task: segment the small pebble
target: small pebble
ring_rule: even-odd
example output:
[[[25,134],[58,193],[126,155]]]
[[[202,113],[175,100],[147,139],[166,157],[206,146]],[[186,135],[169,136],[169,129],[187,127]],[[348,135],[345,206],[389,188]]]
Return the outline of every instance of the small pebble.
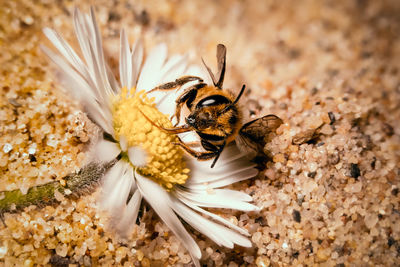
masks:
[[[262,210],[255,212],[240,212],[216,208],[210,210],[251,233],[252,248],[223,248],[185,224],[188,231],[202,252],[201,265],[236,267],[240,265],[275,266],[398,266],[400,261],[399,184],[398,150],[400,133],[396,123],[400,117],[399,101],[399,56],[392,47],[400,47],[398,38],[390,32],[400,26],[395,16],[383,16],[381,11],[396,10],[393,1],[368,2],[368,16],[380,18],[376,23],[351,17],[365,5],[363,0],[346,6],[346,12],[338,5],[315,1],[267,4],[235,1],[207,1],[205,5],[195,1],[149,1],[138,6],[124,1],[106,1],[95,9],[107,54],[105,58],[114,72],[118,67],[119,29],[125,26],[130,45],[144,32],[152,38],[145,38],[146,51],[158,41],[166,42],[172,53],[189,53],[190,62],[201,64],[202,55],[210,65],[215,65],[215,44],[222,35],[228,49],[226,87],[242,82],[247,76],[245,96],[256,100],[254,105],[243,105],[243,120],[250,112],[256,118],[266,114],[276,114],[285,121],[261,148],[271,160],[258,165],[264,171],[258,178],[234,184],[232,188],[248,193]],[[45,0],[32,3],[25,10],[10,0],[6,5],[6,16],[0,16],[4,40],[13,40],[12,45],[2,46],[0,69],[2,73],[0,119],[0,171],[2,175],[2,190],[19,190],[24,193],[33,185],[56,181],[65,185],[64,175],[77,170],[91,159],[88,152],[98,136],[98,129],[85,114],[85,107],[74,102],[68,91],[62,93],[58,90],[63,85],[51,74],[49,60],[38,54],[38,48],[44,41],[38,28],[52,27],[79,49],[73,36],[72,9],[71,4]],[[43,207],[29,207],[21,211],[4,215],[7,227],[0,225],[0,261],[9,266],[114,266],[119,264],[123,266],[192,266],[192,259],[184,246],[146,203],[142,205],[139,217],[125,240],[121,240],[108,225],[108,215],[97,210],[98,192],[75,197],[75,192],[69,191],[56,195],[62,204]],[[230,27],[214,27],[211,36],[196,35],[193,25],[203,32],[210,25],[220,25],[228,20]],[[185,34],[187,38],[171,41],[175,31],[167,32],[168,27]],[[244,39],[246,45],[246,55],[239,54]],[[304,22],[312,22],[304,35]],[[360,61],[359,54],[367,55],[368,59]],[[267,28],[271,34],[260,34]],[[258,44],[268,44],[267,50]],[[0,201],[6,196],[0,193]],[[242,34],[249,29],[251,34]],[[229,2],[229,12],[225,12]]]
[[[315,171],[313,172],[308,173],[308,175],[307,176],[311,178],[315,178],[315,177],[317,173]]]
[[[393,237],[389,237],[388,240],[387,244],[390,248],[393,244],[397,243],[396,242]]]
[[[13,148],[11,144],[7,143],[3,146],[3,152],[5,153],[9,153]]]
[[[334,116],[333,112],[328,112],[328,114],[330,121],[330,125],[334,124],[336,121],[335,114]]]
[[[356,180],[360,175],[360,170],[358,164],[351,163],[350,167],[350,171],[351,177],[355,178]]]
[[[293,218],[294,220],[299,223],[301,222],[301,215],[299,211],[297,210],[293,210],[293,214],[292,212]]]

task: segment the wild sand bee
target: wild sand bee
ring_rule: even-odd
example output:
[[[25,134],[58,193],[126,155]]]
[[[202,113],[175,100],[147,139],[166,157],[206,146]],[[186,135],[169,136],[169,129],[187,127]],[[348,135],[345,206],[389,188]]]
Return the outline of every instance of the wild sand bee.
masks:
[[[174,128],[165,128],[158,125],[153,122],[143,114],[155,126],[171,134],[178,134],[191,131],[195,131],[200,138],[200,142],[192,143],[184,143],[179,137],[176,145],[180,146],[191,155],[199,160],[208,160],[214,158],[211,168],[213,168],[225,146],[229,143],[236,139],[241,143],[247,146],[247,148],[256,151],[262,149],[265,144],[264,137],[277,129],[283,120],[274,115],[267,115],[249,122],[243,125],[242,120],[242,113],[238,103],[245,89],[244,84],[236,97],[230,92],[222,88],[225,74],[226,64],[226,47],[222,44],[218,44],[217,49],[218,72],[215,77],[210,68],[203,62],[213,82],[213,85],[206,84],[200,77],[192,76],[184,76],[174,81],[163,84],[152,89],[149,93],[158,90],[171,90],[178,89],[185,84],[191,82],[198,82],[188,88],[176,99],[176,111],[173,117],[176,117],[177,121]],[[190,113],[185,119],[185,123],[181,126],[177,126],[180,120],[181,110],[185,103]],[[206,151],[197,151],[193,148],[200,145]]]

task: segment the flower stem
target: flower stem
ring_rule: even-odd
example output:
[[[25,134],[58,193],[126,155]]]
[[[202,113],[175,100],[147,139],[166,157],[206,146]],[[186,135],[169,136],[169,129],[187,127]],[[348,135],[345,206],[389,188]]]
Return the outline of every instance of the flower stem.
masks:
[[[25,195],[19,189],[10,191],[6,191],[0,192],[0,218],[3,218],[4,213],[9,212],[17,212],[22,210],[22,209],[31,205],[35,205],[41,207],[53,204],[58,203],[55,197],[56,190],[66,197],[76,198],[82,195],[91,193],[99,183],[100,180],[104,173],[115,164],[116,160],[105,163],[91,163],[82,168],[79,172],[70,174],[63,178],[65,182],[65,187],[58,181],[56,181],[37,186],[31,187]]]

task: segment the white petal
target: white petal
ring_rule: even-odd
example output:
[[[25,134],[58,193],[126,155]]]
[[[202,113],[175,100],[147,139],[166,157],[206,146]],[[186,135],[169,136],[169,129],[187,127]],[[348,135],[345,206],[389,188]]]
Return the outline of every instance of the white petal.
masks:
[[[147,91],[165,82],[173,81],[182,76],[186,66],[187,57],[185,56],[177,55],[173,56],[164,64],[166,57],[166,50],[165,44],[161,44],[152,51],[149,57],[146,61],[139,79],[138,87],[139,91],[143,89]],[[175,110],[175,100],[178,94],[178,90],[174,90],[170,91],[158,91],[151,93],[150,97],[154,97],[157,104],[157,107],[161,112],[170,116],[174,114]],[[156,59],[152,56],[156,54],[160,54],[159,58]],[[151,69],[151,82],[149,75]]]
[[[109,82],[114,94],[118,94],[119,93],[121,88],[120,87],[119,83],[117,82],[113,72],[112,71],[109,65],[106,65],[107,71],[107,75]]]
[[[251,168],[252,169],[247,169],[241,170],[238,172],[234,173],[234,175],[223,176],[218,179],[214,179],[213,181],[202,183],[201,180],[193,181],[190,179],[185,185],[185,187],[198,190],[200,189],[205,190],[211,188],[218,188],[222,187],[238,182],[253,178],[258,174],[258,170]]]
[[[132,59],[128,41],[127,37],[124,30],[122,28],[120,36],[120,56],[119,69],[120,73],[121,87],[125,87],[129,89],[133,88],[132,87]]]
[[[224,198],[230,198],[234,199],[238,201],[250,202],[253,200],[251,196],[243,192],[237,191],[238,190],[224,189],[215,189],[213,190],[212,190],[211,194],[214,193],[218,195],[219,197]]]
[[[114,137],[114,129],[112,125],[112,116],[109,109],[99,108],[98,107],[95,103],[87,101],[81,101],[86,110],[89,115],[90,120],[91,119],[99,125],[103,130],[109,134]]]
[[[206,192],[208,192],[208,194],[218,194],[220,197],[225,198],[232,198],[239,201],[251,202],[253,200],[251,196],[243,192],[235,190],[227,189],[217,189],[209,187],[207,189],[209,190],[205,190],[196,188],[190,188],[183,186],[178,187],[178,191],[180,191],[197,194],[202,194]]]
[[[162,43],[154,48],[150,53],[145,62],[140,75],[137,86],[137,90],[143,90],[148,91],[152,89],[158,85],[160,80],[160,73],[167,56],[167,48],[166,44]]]
[[[112,160],[116,158],[121,152],[120,148],[117,143],[112,142],[102,139],[95,146],[94,153],[94,157],[98,160],[102,162],[107,162]]]
[[[224,153],[221,155],[219,165],[220,167],[224,165],[233,161],[240,160],[248,162],[249,164],[255,166],[255,164],[254,163],[250,163],[246,153],[241,152],[237,146],[236,144],[232,143],[231,144],[225,147],[224,149]]]
[[[93,71],[94,65],[94,59],[92,56],[90,46],[90,36],[86,29],[86,22],[83,15],[78,8],[75,8],[74,13],[74,26],[77,39],[88,68],[89,75],[93,81],[94,84],[93,89],[96,90],[96,95],[98,99],[102,100],[102,92],[100,92],[99,82]]]
[[[201,267],[199,260],[199,259],[192,257],[192,260],[195,266],[196,267]]]
[[[109,169],[102,179],[102,186],[104,191],[104,188],[109,188],[111,191],[113,187],[113,186],[110,185],[114,184],[117,178],[118,177],[119,177],[126,168],[126,162],[121,160],[120,160]]]
[[[93,30],[93,36],[95,40],[94,45],[96,49],[95,54],[98,61],[99,66],[98,67],[101,74],[101,79],[103,83],[105,89],[104,91],[107,95],[111,95],[111,89],[108,80],[107,75],[106,64],[105,62],[103,50],[101,36],[96,20],[95,14],[93,5],[90,8],[90,21],[88,21],[88,25],[90,25]]]
[[[235,145],[236,144],[229,144],[223,151],[217,163],[214,168],[210,168],[210,161],[198,161],[192,157],[186,157],[187,165],[190,170],[190,179],[186,182],[184,186],[193,190],[205,190],[211,188],[218,188],[251,178],[255,177],[258,173],[258,169],[255,169],[255,164],[250,162],[244,153],[241,153]]]
[[[81,14],[79,10],[75,8],[74,15],[74,24],[77,38],[86,62],[86,64],[80,59],[78,55],[62,37],[51,29],[45,28],[44,33],[59,51],[64,56],[65,60],[52,52],[48,48],[43,48],[44,52],[57,64],[62,71],[62,77],[70,88],[84,105],[92,119],[98,124],[107,132],[113,135],[114,134],[112,126],[110,109],[109,96],[113,94],[113,90],[115,90],[115,78],[111,78],[111,85],[108,77],[112,77],[109,69],[104,60],[100,34],[96,23],[93,9],[91,9],[90,16]]]
[[[234,209],[244,211],[251,211],[258,210],[257,207],[249,203],[234,198],[235,194],[227,194],[223,191],[216,189],[209,193],[205,191],[195,192],[190,192],[178,189],[177,188],[176,193],[178,197],[186,199],[196,205],[201,207],[220,208]],[[239,192],[236,193],[239,194]]]
[[[92,61],[89,52],[89,41],[87,35],[84,30],[84,23],[83,17],[81,13],[77,7],[76,9],[75,7],[73,16],[74,18],[74,26],[77,38],[82,52],[86,62],[89,66],[89,67],[92,66]]]
[[[81,100],[81,104],[83,105],[85,110],[88,114],[90,119],[91,119],[99,125],[104,131],[108,133],[112,136],[114,137],[114,130],[112,122],[112,117],[111,112],[109,108],[104,106],[102,108],[97,101],[93,101],[93,102],[88,99],[89,100]]]
[[[178,78],[182,77],[187,65],[187,56],[178,55],[174,55],[170,57],[170,58],[165,64],[162,69],[162,71],[160,79],[160,83],[170,82],[173,81]]]
[[[134,44],[132,48],[132,56],[131,54],[132,60],[132,86],[136,86],[138,77],[139,75],[143,59],[143,44],[140,38]]]
[[[122,214],[122,217],[118,223],[116,227],[119,234],[124,237],[128,236],[131,232],[136,222],[136,221],[142,198],[141,194],[140,194],[139,190],[136,190],[131,198],[128,203],[128,204]]]
[[[251,242],[245,237],[234,231],[230,229],[213,222],[205,218],[193,211],[189,208],[176,199],[172,198],[173,203],[173,207],[180,217],[188,223],[197,230],[207,236],[219,245],[221,245],[229,248],[233,248],[234,244],[237,244],[246,247],[251,247]]]
[[[100,205],[101,209],[106,210],[109,205],[108,204],[107,198],[115,189],[115,185],[119,179],[123,174],[126,170],[127,166],[126,162],[120,160],[105,174],[102,180],[102,187],[101,185],[102,193],[102,200],[104,200],[104,204],[101,200]]]
[[[121,176],[116,179],[113,190],[107,194],[103,194],[102,207],[110,212],[112,217],[113,221],[117,222],[120,218],[121,214],[124,210],[131,188],[131,187],[134,182],[133,169],[129,167],[124,170]]]
[[[212,80],[211,79],[205,68],[203,68],[197,65],[190,65],[185,72],[185,75],[189,75],[194,76],[201,77],[205,83],[210,84],[212,84]]]
[[[56,32],[53,30],[48,28],[44,28],[43,31],[46,36],[53,44],[59,51],[69,63],[88,83],[91,88],[93,85],[91,82],[90,76],[85,65],[69,44]],[[96,93],[94,90],[92,93]]]
[[[128,147],[128,153],[129,159],[132,164],[137,167],[145,167],[148,162],[148,154],[142,147],[138,146]]]
[[[204,166],[202,171],[199,167],[197,162],[192,161],[187,163],[188,168],[192,170],[191,173],[191,178],[188,182],[189,184],[196,183],[207,183],[226,178],[233,177],[242,171],[246,171],[246,173],[256,174],[259,172],[253,168],[256,167],[247,161],[234,161],[224,165],[220,167],[216,166],[211,169],[209,165]]]
[[[176,97],[174,93],[166,93],[168,94],[158,92],[154,92],[148,95],[151,97],[155,97],[155,101],[157,104],[157,109],[164,114],[165,114],[169,117],[175,114],[176,102],[175,103]]]
[[[195,205],[191,202],[184,199],[178,199],[180,200],[189,207],[194,210],[202,213],[212,218],[212,219],[225,225],[242,234],[243,235],[249,236],[250,235],[247,230],[243,229],[229,221],[215,214],[201,208]]]
[[[182,224],[171,208],[171,202],[170,197],[166,191],[157,184],[149,179],[144,177],[137,173],[134,175],[137,179],[137,184],[140,191],[143,196],[156,212],[164,222],[175,234],[181,241],[188,250],[192,257],[199,259],[201,258],[201,253],[200,249],[196,243],[183,226]]]
[[[127,140],[125,136],[122,135],[118,138],[120,139],[119,142],[121,150],[125,152],[127,151],[128,145]]]
[[[90,11],[90,16],[83,14],[76,8],[74,12],[74,24],[77,38],[84,57],[88,66],[88,70],[95,85],[94,87],[97,91],[99,98],[100,104],[104,105],[107,101],[108,96],[112,94],[112,90],[108,80],[107,68],[105,63],[100,34],[95,18],[93,7]]]
[[[174,55],[165,64],[160,71],[160,77],[158,85],[166,82],[170,82],[182,77],[187,64],[187,57],[179,55]],[[166,91],[162,92],[162,91],[152,93],[151,96],[154,97],[157,104],[157,108],[163,113],[169,115],[167,116],[172,116],[175,112],[175,105],[176,107],[175,101],[177,97],[181,94],[179,88],[176,88],[179,90]]]
[[[214,168],[210,168],[210,162],[208,161],[198,162],[195,158],[191,157],[187,158],[187,165],[190,170],[191,168],[191,179],[184,185],[188,187],[198,185],[203,185],[207,182],[209,187],[211,183],[222,184],[227,185],[231,183],[254,177],[257,175],[258,171],[254,168],[256,165],[248,160],[245,154],[241,153],[234,144],[229,144],[223,151],[217,163]]]
[[[101,104],[105,103],[106,99],[111,95],[111,89],[109,92],[107,89],[108,85],[108,81],[106,82],[101,71],[104,66],[101,66],[100,60],[101,59],[96,57],[95,52],[96,54],[95,48],[91,46],[89,46],[89,52],[92,59],[93,65],[92,71],[93,79],[94,80],[96,84],[96,88],[98,88],[99,96],[100,94],[99,101]],[[106,77],[107,75],[108,74],[103,75]]]
[[[103,130],[113,135],[114,131],[113,130],[111,119],[111,115],[107,107],[106,109],[100,106],[93,93],[92,87],[84,80],[80,74],[58,55],[52,52],[51,50],[44,46],[41,46],[41,48],[46,55],[54,62],[57,64],[62,72],[61,81],[66,88],[70,89],[75,97],[84,105],[90,116]]]
[[[42,51],[56,64],[63,73],[63,78],[68,78],[72,84],[70,84],[69,89],[73,91],[73,93],[79,100],[88,98],[92,101],[95,101],[96,97],[90,86],[86,81],[81,75],[81,74],[74,69],[61,57],[45,46],[41,46]]]

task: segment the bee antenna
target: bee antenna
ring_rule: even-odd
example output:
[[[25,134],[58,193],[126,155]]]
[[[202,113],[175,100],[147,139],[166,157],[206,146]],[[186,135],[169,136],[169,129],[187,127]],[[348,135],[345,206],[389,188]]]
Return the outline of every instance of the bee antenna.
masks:
[[[179,127],[171,128],[165,128],[162,126],[158,125],[155,123],[146,115],[140,110],[139,111],[152,125],[156,127],[162,131],[163,131],[170,134],[177,134],[187,132],[192,130],[194,129],[190,126],[186,124],[183,125]]]
[[[239,100],[241,96],[242,96],[244,91],[246,87],[247,86],[243,85],[240,92],[234,101],[234,102],[229,105],[228,104],[225,108],[218,112],[219,115],[222,114],[233,107]]]
[[[234,104],[236,104],[239,100],[241,96],[242,96],[244,91],[246,87],[244,84],[243,85],[240,92],[233,103]]]
[[[161,130],[164,130],[163,127],[162,127],[159,125],[158,125],[154,122],[145,114],[140,110],[138,111],[144,116],[147,121],[148,121],[154,126]]]

